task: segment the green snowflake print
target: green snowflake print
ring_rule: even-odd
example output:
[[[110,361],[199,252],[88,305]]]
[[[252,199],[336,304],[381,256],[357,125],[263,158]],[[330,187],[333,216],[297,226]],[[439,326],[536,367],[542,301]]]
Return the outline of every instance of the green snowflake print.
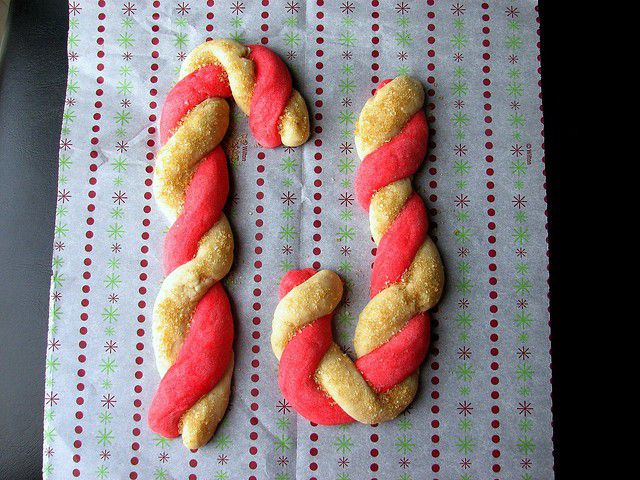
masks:
[[[281,227],[279,233],[279,237],[280,239],[285,241],[289,241],[293,240],[296,236],[296,231],[294,226],[289,224],[285,224],[287,225]]]
[[[280,168],[283,172],[290,174],[295,173],[296,169],[298,165],[296,158],[286,157],[281,161]]]
[[[462,33],[457,33],[453,35],[451,39],[451,43],[453,47],[459,50],[465,47],[467,47],[466,46],[468,42],[468,36]]]
[[[112,445],[114,438],[115,438],[111,430],[108,430],[105,428],[101,430],[98,430],[96,437],[99,445],[105,446],[109,446]]]
[[[276,437],[275,448],[277,452],[285,453],[291,448],[293,443],[289,435],[282,434]]]
[[[231,446],[232,442],[229,435],[227,434],[220,434],[214,441],[214,446],[218,449],[223,451],[227,449]]]
[[[396,438],[395,446],[398,453],[405,455],[412,452],[416,445],[413,443],[413,439],[405,434]]]
[[[338,43],[342,46],[347,48],[355,46],[355,39],[356,41],[355,35],[349,32],[345,32],[345,33],[340,34],[338,38]]]
[[[524,455],[528,455],[534,452],[536,447],[533,441],[533,439],[525,436],[518,438],[517,449]]]
[[[523,381],[527,381],[532,379],[534,373],[532,367],[525,362],[521,364],[516,368],[516,379]]]
[[[122,48],[128,48],[134,45],[134,39],[131,33],[127,32],[125,32],[120,34],[118,39],[117,42]]]
[[[296,47],[300,45],[300,35],[297,33],[293,32],[289,32],[284,34],[284,42],[287,46],[292,47]]]
[[[336,447],[336,451],[343,454],[350,453],[354,445],[350,437],[344,434],[338,437],[337,437],[333,444]]]
[[[475,442],[472,437],[466,435],[463,437],[458,439],[456,446],[459,452],[465,455],[467,455],[473,452],[476,446]]]
[[[456,368],[455,374],[458,379],[466,382],[472,380],[475,371],[470,363],[465,362]]]

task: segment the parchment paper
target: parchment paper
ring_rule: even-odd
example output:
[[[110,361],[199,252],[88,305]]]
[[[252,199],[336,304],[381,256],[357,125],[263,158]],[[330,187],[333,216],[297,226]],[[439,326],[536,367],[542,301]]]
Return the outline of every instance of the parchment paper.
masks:
[[[536,2],[532,1],[321,1],[76,1],[69,2],[69,77],[61,137],[57,219],[54,244],[45,404],[44,473],[47,478],[152,479],[459,479],[548,479],[553,478],[545,189]],[[146,426],[147,409],[159,378],[154,365],[150,314],[161,279],[161,248],[167,225],[151,197],[154,156],[158,148],[157,122],[165,95],[176,80],[182,58],[207,37],[231,37],[245,43],[265,43],[287,62],[313,116],[313,136],[303,148],[260,149],[249,133],[246,118],[236,109],[227,143],[233,186],[227,210],[236,237],[236,262],[225,283],[234,304],[236,327],[236,361],[231,406],[212,443],[196,452],[185,450],[180,441],[157,437]],[[347,299],[335,315],[335,338],[349,351],[358,314],[366,303],[373,250],[367,215],[354,202],[353,182],[358,161],[352,134],[359,111],[379,80],[401,74],[419,77],[427,90],[431,134],[429,158],[413,182],[429,206],[431,230],[446,264],[447,290],[434,316],[432,350],[421,371],[421,391],[407,412],[388,424],[320,428],[299,417],[282,396],[277,385],[277,365],[268,338],[279,278],[287,269],[312,266],[337,270],[348,284]]]

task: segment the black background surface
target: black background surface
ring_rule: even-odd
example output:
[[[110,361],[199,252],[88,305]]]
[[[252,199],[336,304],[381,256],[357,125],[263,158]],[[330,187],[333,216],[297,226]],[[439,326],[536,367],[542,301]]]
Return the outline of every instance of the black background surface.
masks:
[[[67,62],[66,56],[67,2],[63,0],[13,0],[10,31],[4,59],[0,67],[0,479],[33,479],[41,477],[41,459],[44,374],[49,285],[56,193],[58,146],[65,91]],[[569,246],[567,217],[569,164],[576,154],[571,147],[577,143],[580,121],[573,118],[580,91],[563,89],[563,81],[576,64],[559,45],[579,26],[570,22],[571,1],[540,1],[542,24],[542,48],[545,139],[550,221],[551,285],[555,467],[557,479],[568,478],[569,472],[577,473],[571,457],[571,387],[569,381],[569,324],[560,320],[571,316],[570,306],[560,293],[569,282],[568,260]]]

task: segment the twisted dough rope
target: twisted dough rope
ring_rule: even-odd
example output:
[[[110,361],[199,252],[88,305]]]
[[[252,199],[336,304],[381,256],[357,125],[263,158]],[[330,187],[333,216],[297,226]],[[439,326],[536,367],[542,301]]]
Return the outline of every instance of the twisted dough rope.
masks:
[[[250,129],[260,145],[271,148],[279,145],[298,146],[305,142],[309,134],[308,113],[303,98],[291,86],[291,77],[284,63],[267,48],[257,45],[248,48],[230,40],[218,39],[200,45],[191,52],[183,64],[179,81],[168,94],[161,116],[160,129],[162,147],[156,161],[154,184],[155,197],[163,212],[173,223],[166,237],[163,254],[165,278],[158,294],[153,313],[153,342],[158,370],[163,377],[150,407],[148,421],[151,430],[166,437],[182,435],[184,446],[198,449],[210,440],[227,407],[233,366],[233,321],[227,296],[219,281],[229,272],[233,259],[233,236],[227,219],[222,211],[229,191],[226,157],[220,144],[229,125],[229,105],[224,99],[233,96],[237,104],[249,117]]]
[[[363,160],[358,169],[355,188],[359,203],[369,211],[372,237],[378,245],[371,281],[370,301],[360,315],[354,338],[354,346],[358,360],[354,363],[332,340],[331,324],[333,313],[342,296],[342,281],[333,271],[298,270],[287,273],[280,282],[280,302],[275,310],[271,341],[273,350],[279,361],[279,383],[284,396],[301,415],[316,423],[330,425],[357,421],[370,424],[393,419],[405,409],[415,396],[418,386],[418,370],[427,353],[429,342],[429,317],[426,312],[438,302],[443,289],[444,275],[439,252],[427,233],[428,227],[426,210],[423,201],[412,189],[410,179],[426,156],[428,128],[423,108],[424,94],[421,83],[407,76],[381,82],[375,95],[366,102],[356,125],[355,140],[358,153]]]

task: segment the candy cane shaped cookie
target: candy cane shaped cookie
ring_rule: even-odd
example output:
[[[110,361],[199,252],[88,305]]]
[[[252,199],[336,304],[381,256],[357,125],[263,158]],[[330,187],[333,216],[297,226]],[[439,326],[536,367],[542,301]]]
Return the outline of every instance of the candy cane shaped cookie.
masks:
[[[166,437],[182,435],[184,446],[197,449],[209,441],[227,408],[234,361],[232,346],[234,332],[229,300],[220,282],[232,265],[234,244],[230,225],[222,210],[228,196],[229,184],[226,156],[220,144],[229,126],[229,105],[225,99],[232,96],[242,111],[249,115],[250,130],[263,147],[273,148],[279,145],[298,146],[307,140],[309,133],[308,114],[304,100],[292,87],[290,74],[285,65],[273,52],[258,44],[247,47],[230,40],[216,39],[197,46],[184,61],[178,82],[167,95],[160,122],[161,149],[158,154],[154,173],[154,193],[161,210],[173,223],[166,236],[163,253],[165,276],[153,310],[153,342],[157,366],[162,378],[149,409],[148,424],[153,431]]]
[[[331,324],[333,313],[342,297],[342,283],[337,274],[328,270],[317,271],[310,269],[289,271],[282,279],[280,285],[280,301],[275,311],[271,341],[273,350],[279,361],[279,383],[284,396],[303,417],[320,424],[331,425],[356,421],[372,424],[393,419],[407,407],[417,392],[419,367],[428,351],[430,321],[427,311],[439,302],[444,282],[443,266],[436,246],[428,235],[427,212],[422,199],[413,191],[410,178],[418,169],[426,155],[428,128],[423,108],[424,92],[421,83],[404,76],[382,82],[375,95],[366,102],[356,125],[355,142],[361,160],[356,179],[356,195],[361,206],[369,211],[371,234],[378,246],[371,279],[370,301],[360,314],[354,337],[355,352],[358,358],[355,363],[333,342]]]

